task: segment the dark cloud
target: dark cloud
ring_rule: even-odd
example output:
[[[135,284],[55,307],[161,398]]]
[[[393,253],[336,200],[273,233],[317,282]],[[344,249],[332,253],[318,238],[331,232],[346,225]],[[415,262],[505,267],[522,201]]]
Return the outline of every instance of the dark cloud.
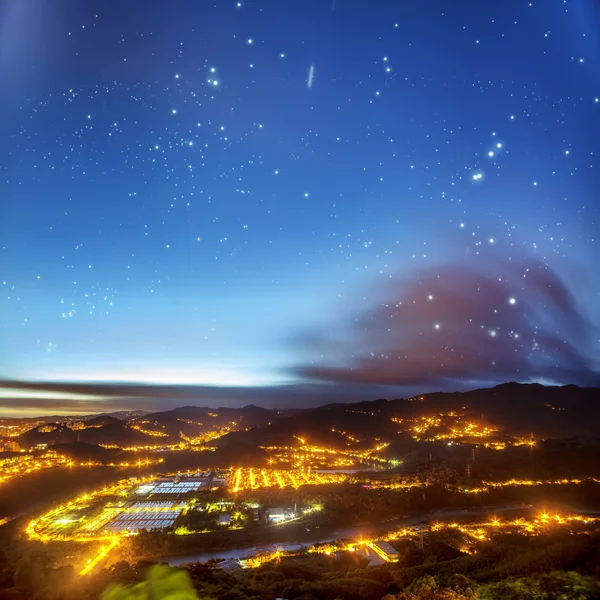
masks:
[[[0,416],[11,416],[20,412],[30,414],[35,410],[38,415],[60,414],[68,412],[72,414],[93,414],[112,411],[141,409],[155,411],[167,410],[186,405],[215,407],[222,406],[234,408],[250,404],[254,404],[268,408],[302,408],[343,401],[356,401],[378,397],[393,397],[393,390],[380,386],[304,384],[267,387],[234,387],[153,385],[106,383],[32,382],[9,380],[0,380],[0,389],[4,389],[4,397],[0,397]]]
[[[493,268],[486,268],[472,259],[469,266],[446,265],[416,272],[381,291],[384,299],[379,306],[362,314],[349,326],[329,335],[315,335],[312,342],[315,353],[330,350],[330,364],[311,364],[297,370],[299,376],[317,381],[378,384],[392,386],[417,386],[453,389],[464,387],[466,382],[487,382],[491,384],[517,380],[543,379],[563,383],[598,385],[600,374],[590,358],[590,336],[592,328],[581,312],[569,290],[555,273],[544,265],[534,261],[501,261],[500,257],[494,257]]]

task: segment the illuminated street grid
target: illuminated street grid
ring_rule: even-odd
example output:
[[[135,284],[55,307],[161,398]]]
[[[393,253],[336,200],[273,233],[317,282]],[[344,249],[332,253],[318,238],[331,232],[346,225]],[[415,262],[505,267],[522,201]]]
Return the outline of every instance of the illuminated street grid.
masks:
[[[202,481],[182,481],[178,482],[168,481],[164,481],[153,487],[149,491],[150,495],[161,494],[185,494],[193,491],[197,491],[202,485]]]
[[[80,572],[80,575],[86,575],[92,572],[92,571],[100,561],[104,560],[112,549],[113,549],[119,544],[120,538],[116,535],[111,539],[109,544],[101,546],[100,551],[96,555],[89,559],[87,561],[84,567]]]
[[[386,465],[390,462],[381,456],[381,452],[388,447],[390,443],[380,443],[374,447],[363,450],[357,449],[338,449],[312,445],[304,438],[298,437],[296,444],[289,446],[266,446],[261,448],[269,454],[269,465],[280,465],[294,469],[348,469],[369,466]],[[340,433],[337,429],[331,432]]]
[[[534,487],[546,485],[578,485],[587,482],[600,483],[600,479],[592,477],[576,479],[539,480],[526,480],[512,479],[504,481],[483,481],[478,487],[463,487],[460,491],[471,494],[485,493],[495,488],[512,487]]]
[[[137,424],[130,424],[129,426],[133,429],[148,436],[153,437],[168,437],[170,436],[166,433],[159,431],[145,429],[141,426]]]
[[[0,437],[13,438],[17,438],[22,434],[44,424],[44,420],[39,419],[31,421],[28,420],[23,422],[17,420],[9,419],[0,421]]]
[[[597,524],[600,519],[591,515],[548,513],[543,512],[534,518],[519,518],[511,520],[502,520],[495,518],[479,523],[460,523],[453,521],[432,523],[424,529],[420,526],[408,527],[391,531],[385,535],[375,539],[362,538],[341,543],[328,543],[293,551],[278,550],[253,556],[242,561],[244,567],[255,568],[271,561],[278,561],[282,558],[297,555],[303,552],[322,554],[332,556],[342,552],[360,552],[364,547],[369,548],[386,562],[395,562],[397,556],[392,552],[387,551],[388,546],[381,543],[423,537],[431,533],[446,530],[458,532],[462,535],[458,549],[462,552],[469,554],[477,553],[479,546],[492,541],[495,535],[511,533],[515,535],[534,536],[546,534],[561,530],[565,530],[573,534],[583,533]]]
[[[111,540],[114,533],[134,532],[143,529],[157,529],[171,527],[178,515],[187,510],[188,504],[182,497],[191,491],[198,491],[204,482],[206,489],[217,489],[223,482],[232,492],[275,486],[282,488],[341,483],[347,479],[347,475],[330,473],[298,473],[265,469],[240,469],[229,469],[224,480],[211,476],[204,479],[197,476],[187,481],[181,473],[169,481],[155,478],[137,478],[126,480],[75,499],[50,511],[38,519],[30,522],[26,531],[29,538],[44,541],[88,541]],[[167,495],[171,496],[171,500],[158,500]]]
[[[134,446],[120,446],[116,444],[98,444],[106,449],[117,449],[129,452],[138,452],[142,451],[155,452],[172,451],[170,452],[189,451],[191,450],[200,452],[209,451],[215,451],[217,447],[205,445],[210,442],[214,441],[227,434],[239,430],[237,422],[232,422],[227,426],[217,426],[202,433],[192,436],[187,436],[180,432],[178,441],[169,441],[170,436],[163,432],[147,429],[143,427],[140,423],[130,425],[132,429],[144,434],[151,438],[155,438],[157,441]]]
[[[446,441],[449,445],[456,444],[474,444],[498,450],[502,450],[509,446],[535,446],[537,440],[533,437],[525,438],[509,436],[501,436],[498,428],[490,425],[479,424],[469,420],[464,414],[452,412],[431,416],[423,416],[408,418],[395,417],[390,420],[395,424],[402,425],[402,429],[397,434],[411,434],[412,439],[416,441],[433,442]]]
[[[39,456],[29,453],[24,453],[5,459],[0,459],[0,485],[17,477],[25,476],[46,469],[62,467],[64,468],[87,467],[103,467],[103,466],[124,468],[145,466],[162,463],[164,459],[148,459],[105,463],[96,461],[76,461],[50,450]]]
[[[0,460],[0,483],[4,483],[14,478],[32,473],[40,470],[62,466],[75,466],[75,463],[64,456],[60,455],[53,451],[50,451],[41,456],[36,456],[32,454],[21,454]],[[96,466],[96,463],[87,463],[91,466]]]
[[[501,481],[483,481],[472,486],[453,484],[448,484],[445,486],[449,489],[468,494],[476,494],[487,493],[494,489],[510,487],[529,487],[548,486],[579,485],[583,483],[600,483],[600,479],[592,477],[583,478],[546,480],[531,480],[511,478],[512,479]],[[388,481],[381,481],[373,480],[363,483],[363,488],[372,489],[407,490],[420,487],[426,487],[426,483],[415,478],[408,476],[398,480]]]
[[[83,542],[103,540],[112,540],[112,536],[103,531],[104,527],[130,506],[135,504],[127,501],[128,496],[133,496],[135,490],[140,484],[152,482],[155,478],[136,478],[123,480],[115,484],[78,497],[50,511],[39,518],[30,522],[26,530],[28,538],[43,541],[76,541]]]
[[[348,476],[340,473],[331,473],[307,472],[267,469],[239,468],[230,470],[228,477],[228,487],[234,492],[264,488],[276,487],[283,488],[290,487],[297,488],[304,485],[313,485],[338,484],[347,481]]]
[[[136,531],[145,527],[138,522],[142,518],[152,522],[152,528],[166,528],[173,524],[176,518],[189,504],[182,498],[191,491],[196,491],[204,484],[207,489],[217,489],[224,481],[206,471],[205,475],[195,472],[188,473],[189,479],[183,474],[174,475],[170,478],[151,477],[126,479],[112,485],[74,499],[50,511],[38,519],[30,522],[26,531],[29,538],[44,541],[88,541],[111,540],[113,532]],[[136,526],[130,529],[124,525],[128,522]],[[159,493],[154,497],[157,489]]]

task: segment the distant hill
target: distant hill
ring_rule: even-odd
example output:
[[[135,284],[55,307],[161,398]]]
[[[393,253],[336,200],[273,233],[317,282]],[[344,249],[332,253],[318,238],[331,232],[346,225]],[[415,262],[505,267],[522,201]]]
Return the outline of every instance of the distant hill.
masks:
[[[117,445],[121,447],[127,447],[151,445],[155,445],[158,439],[128,426],[125,422],[114,419],[118,422],[99,423],[88,428],[75,430],[68,427],[63,423],[46,423],[22,434],[18,439],[22,447],[30,447],[42,444],[52,445],[80,443],[89,444]],[[162,442],[173,441],[166,438],[161,438]],[[101,422],[106,418],[99,418]]]
[[[123,420],[129,420],[133,418],[140,417],[148,414],[152,411],[140,410],[125,410],[121,411],[118,411],[110,413],[103,413],[97,416],[111,416],[118,419]]]
[[[6,417],[0,418],[0,423],[12,423],[17,422],[25,424],[28,423],[37,423],[41,422],[48,423],[59,423],[63,422],[88,421],[95,418],[102,417],[113,417],[116,419],[125,421],[143,416],[151,411],[137,410],[131,411],[119,411],[111,413],[106,413],[86,415],[50,415],[35,417]]]
[[[600,419],[600,388],[581,388],[575,385],[557,386],[545,386],[538,384],[521,384],[512,382],[485,389],[480,389],[462,393],[436,393],[424,395],[424,404],[439,408],[466,405],[469,414],[486,420],[502,427],[508,427],[523,435],[532,432],[542,437],[570,437],[597,436]]]
[[[25,448],[40,444],[55,445],[73,444],[75,443],[113,445],[128,447],[179,443],[182,434],[192,439],[208,434],[263,427],[288,415],[285,411],[269,410],[252,405],[236,409],[187,406],[161,412],[138,414],[129,420],[122,420],[113,415],[107,414],[93,416],[83,420],[84,428],[72,428],[61,418],[38,425],[20,436],[19,441]],[[32,422],[36,425],[42,419],[37,419]],[[79,420],[70,418],[69,423]]]
[[[332,404],[312,409],[270,410],[252,405],[239,408],[179,407],[168,411],[139,414],[128,420],[122,420],[113,415],[97,415],[86,419],[84,429],[71,429],[63,421],[38,426],[23,434],[18,441],[24,446],[70,444],[74,443],[116,445],[123,447],[177,443],[183,437],[209,440],[226,457],[260,452],[260,446],[297,446],[303,438],[311,444],[330,447],[347,448],[351,440],[354,449],[372,447],[374,443],[391,442],[396,456],[425,451],[423,445],[416,449],[411,434],[398,432],[402,429],[395,420],[457,412],[476,423],[491,425],[499,429],[499,435],[528,436],[532,433],[541,438],[573,438],[593,444],[599,439],[598,424],[600,420],[600,389],[573,386],[547,387],[537,384],[506,383],[495,387],[466,392],[425,394],[407,399],[365,401],[348,404]]]
[[[191,406],[180,407],[167,411],[151,413],[134,420],[135,424],[139,424],[145,428],[162,432],[174,436],[179,435],[179,432],[191,437],[210,431],[222,428],[239,429],[249,429],[266,426],[270,423],[283,418],[287,415],[286,411],[271,410],[251,405],[240,408],[214,408]]]
[[[527,436],[531,433],[539,437],[556,438],[570,437],[585,438],[599,438],[598,425],[600,421],[600,389],[573,386],[547,387],[537,384],[506,383],[492,388],[480,389],[462,393],[431,393],[408,399],[366,401],[350,404],[333,404],[306,411],[291,418],[283,418],[268,425],[250,430],[231,433],[216,441],[219,447],[234,444],[273,446],[293,445],[297,443],[296,438],[308,438],[312,444],[344,448],[348,443],[341,431],[357,439],[397,440],[398,426],[392,422],[391,418],[408,418],[452,412],[461,412],[476,421],[490,424],[513,435]]]

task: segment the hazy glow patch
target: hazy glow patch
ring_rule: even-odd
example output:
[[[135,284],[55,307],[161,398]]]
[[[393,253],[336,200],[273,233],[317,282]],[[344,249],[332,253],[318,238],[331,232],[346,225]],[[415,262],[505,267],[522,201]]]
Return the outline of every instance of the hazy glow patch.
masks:
[[[524,383],[536,383],[545,386],[549,387],[556,386],[563,386],[567,383],[557,381],[549,378],[543,377],[535,377],[523,382]]]
[[[162,385],[190,385],[246,387],[282,384],[281,378],[276,378],[271,375],[263,375],[230,368],[205,368],[149,366],[147,367],[132,367],[126,370],[114,369],[99,370],[91,372],[79,372],[75,373],[63,372],[53,375],[52,381],[86,382],[95,383],[132,383]]]
[[[37,406],[31,407],[9,406],[4,406],[0,407],[0,412],[3,418],[33,418],[43,416],[59,415],[62,416],[82,416],[90,414],[97,414],[104,411],[98,407],[90,408],[82,408],[77,405],[73,407],[64,407],[58,408],[52,405],[47,407],[42,402]]]
[[[41,401],[48,400],[84,401],[88,401],[105,400],[108,396],[103,396],[61,391],[35,390],[12,388],[8,388],[0,387],[0,398],[21,399],[36,399]]]

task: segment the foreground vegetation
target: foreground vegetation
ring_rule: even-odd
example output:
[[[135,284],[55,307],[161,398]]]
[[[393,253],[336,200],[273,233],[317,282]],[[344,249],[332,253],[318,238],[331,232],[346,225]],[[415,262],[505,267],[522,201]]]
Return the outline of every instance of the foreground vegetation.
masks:
[[[367,600],[384,598],[401,600],[524,599],[560,598],[577,600],[600,597],[600,556],[597,550],[600,540],[600,533],[597,529],[585,534],[573,535],[565,531],[539,536],[500,535],[489,544],[483,544],[476,554],[466,554],[457,549],[452,532],[444,531],[428,536],[421,545],[414,540],[401,540],[396,545],[400,553],[400,561],[370,568],[358,554],[344,553],[333,556],[306,553],[265,563],[254,569],[239,569],[228,573],[221,569],[216,561],[188,565],[177,578],[178,582],[188,581],[195,592],[173,597],[232,600],[289,598],[295,600]],[[145,581],[153,564],[145,560],[134,565],[121,561],[88,577],[80,577],[73,567],[55,562],[41,547],[27,553],[0,553],[0,599],[90,600],[102,597],[108,600],[131,598],[157,598],[146,590],[147,586],[132,587]],[[171,577],[171,571],[153,571],[153,577]]]
[[[598,583],[591,578],[582,576],[575,572],[553,571],[547,574],[538,575],[528,578],[517,577],[482,585],[461,575],[455,575],[445,582],[428,574],[415,580],[402,591],[395,593],[386,593],[381,600],[539,600],[559,598],[566,600],[577,600],[596,597],[600,590]],[[173,569],[159,565],[148,570],[145,580],[135,584],[111,584],[101,596],[101,600],[140,600],[164,598],[175,598],[179,600],[210,599],[216,596],[199,595],[194,586],[194,581],[186,571]],[[357,578],[347,578],[344,585],[345,597],[352,598],[356,597],[351,588],[358,583],[365,591],[370,586],[364,582],[357,582]],[[331,598],[330,589],[322,588],[320,598]],[[297,600],[317,597],[311,593],[301,593]],[[222,596],[220,598],[247,598],[237,594]],[[261,593],[257,598],[267,598],[267,594]]]

